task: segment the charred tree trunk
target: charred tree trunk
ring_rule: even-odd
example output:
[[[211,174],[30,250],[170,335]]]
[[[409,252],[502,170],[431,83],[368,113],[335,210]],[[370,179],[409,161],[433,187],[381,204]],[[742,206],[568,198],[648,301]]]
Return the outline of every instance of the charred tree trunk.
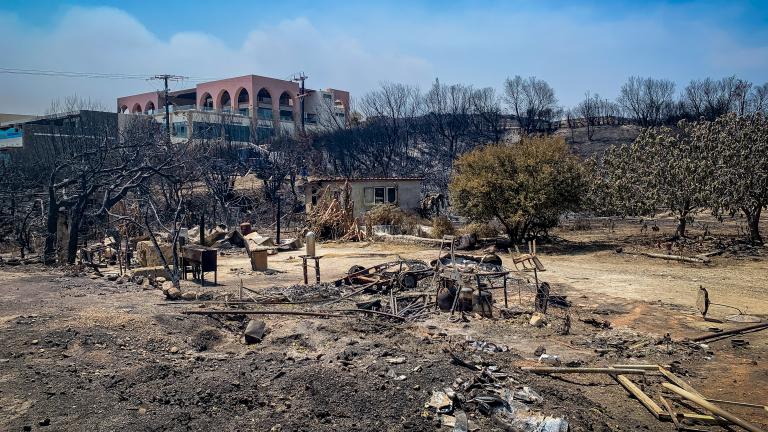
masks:
[[[46,236],[43,257],[43,262],[47,264],[55,262],[55,251],[57,234],[58,218],[58,206],[53,188],[49,188],[49,192],[48,211],[46,225]]]
[[[68,264],[74,264],[77,253],[79,234],[82,218],[80,209],[76,207],[72,210],[69,225],[69,235],[66,247],[67,247],[67,251],[66,255]]]

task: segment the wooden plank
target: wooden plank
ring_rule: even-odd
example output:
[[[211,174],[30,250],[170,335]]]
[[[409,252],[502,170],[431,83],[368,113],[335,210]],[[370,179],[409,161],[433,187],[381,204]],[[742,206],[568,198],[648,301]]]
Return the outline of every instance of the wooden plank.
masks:
[[[634,369],[653,370],[657,370],[661,367],[660,366],[655,364],[621,364],[617,365],[612,365],[611,368],[626,369]]]
[[[672,409],[671,405],[664,397],[660,396],[659,397],[659,398],[662,404],[666,409],[667,412],[670,416],[671,420],[675,426],[677,430],[681,430],[681,425],[675,413]]]
[[[647,395],[624,375],[619,374],[614,376],[614,379],[643,404],[647,410],[659,420],[669,421],[671,420],[669,415],[664,411]]]
[[[667,383],[662,383],[662,386],[673,392],[711,412],[716,415],[721,417],[745,429],[750,432],[764,432],[759,427],[747,421],[742,419],[731,413],[680,387]]]
[[[521,370],[537,373],[567,373],[610,374],[646,374],[647,371],[642,369],[625,369],[603,368],[593,367],[595,368],[583,367],[522,367]]]
[[[659,367],[659,372],[666,377],[669,381],[678,386],[700,397],[704,398],[704,396],[702,395],[690,385],[682,379],[675,375],[670,371],[662,367]]]

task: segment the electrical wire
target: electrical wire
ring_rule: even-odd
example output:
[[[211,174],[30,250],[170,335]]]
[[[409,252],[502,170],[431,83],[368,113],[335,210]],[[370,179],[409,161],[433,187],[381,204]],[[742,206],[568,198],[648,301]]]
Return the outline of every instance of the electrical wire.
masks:
[[[40,69],[28,69],[16,68],[0,67],[0,74],[7,74],[56,77],[75,78],[104,79],[131,80],[146,80],[151,79],[154,75],[147,74],[143,75],[137,74],[108,73],[92,72],[82,72],[64,71]],[[185,81],[196,82],[216,81],[222,78],[193,77],[185,76]]]

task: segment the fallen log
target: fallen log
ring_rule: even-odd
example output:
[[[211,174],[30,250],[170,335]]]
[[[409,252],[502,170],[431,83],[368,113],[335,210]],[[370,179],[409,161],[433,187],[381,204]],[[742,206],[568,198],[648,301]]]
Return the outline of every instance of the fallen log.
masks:
[[[652,258],[657,258],[661,259],[678,261],[683,262],[695,263],[700,264],[709,263],[710,261],[708,258],[690,257],[679,255],[671,255],[654,253],[646,252],[636,252],[636,254]]]
[[[717,333],[710,333],[693,338],[691,341],[696,342],[705,342],[716,339],[733,336],[756,331],[760,331],[768,329],[768,323],[761,323],[757,324],[748,326],[730,330]]]
[[[764,432],[759,427],[749,422],[744,420],[700,397],[677,386],[667,383],[662,383],[662,386],[675,393],[687,400],[696,404],[718,416],[719,416],[751,432]]]
[[[189,315],[216,315],[229,314],[236,315],[240,314],[245,315],[287,315],[306,316],[329,317],[344,317],[344,315],[332,313],[333,312],[315,312],[293,311],[263,310],[232,309],[226,310],[218,310],[204,309],[202,310],[189,310],[181,311],[181,313]]]

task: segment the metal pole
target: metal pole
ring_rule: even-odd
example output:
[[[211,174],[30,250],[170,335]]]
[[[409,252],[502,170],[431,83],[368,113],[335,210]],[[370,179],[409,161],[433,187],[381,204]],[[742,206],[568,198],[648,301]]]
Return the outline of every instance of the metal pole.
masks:
[[[281,225],[281,203],[280,194],[276,192],[277,210],[276,233],[276,243],[279,247],[281,241],[280,237]]]
[[[170,117],[169,119],[170,113],[169,114],[168,96],[169,90],[168,83],[169,75],[163,75],[164,83],[164,95],[165,115],[166,131],[169,142],[171,137],[170,128]]]

